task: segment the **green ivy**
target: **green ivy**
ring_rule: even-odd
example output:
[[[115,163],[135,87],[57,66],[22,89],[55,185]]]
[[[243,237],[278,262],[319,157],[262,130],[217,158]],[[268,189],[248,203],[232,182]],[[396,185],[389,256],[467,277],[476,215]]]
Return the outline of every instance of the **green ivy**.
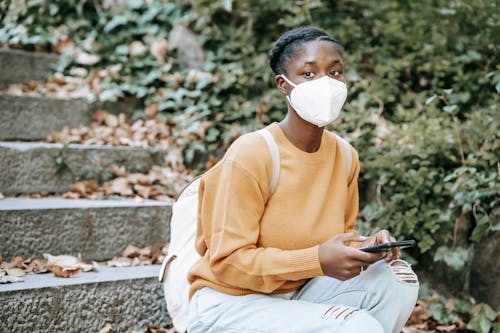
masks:
[[[500,44],[500,10],[496,1],[468,0],[373,1],[269,0],[214,1],[210,0],[145,1],[139,0],[118,1],[62,0],[58,1],[12,0],[8,13],[0,29],[0,43],[49,50],[64,36],[69,36],[81,50],[100,56],[97,63],[86,66],[89,70],[114,68],[117,75],[108,75],[100,84],[101,92],[92,98],[109,99],[133,97],[148,105],[157,103],[160,111],[175,125],[172,135],[184,150],[185,163],[201,172],[214,156],[220,157],[231,142],[241,134],[283,117],[286,108],[284,99],[274,87],[274,77],[267,65],[267,54],[280,34],[291,28],[303,25],[316,25],[324,28],[345,44],[349,97],[342,120],[332,127],[349,139],[359,152],[362,166],[360,181],[361,202],[360,227],[364,230],[387,228],[398,238],[416,238],[419,250],[413,256],[430,255],[458,270],[470,260],[469,248],[500,228],[497,219],[500,199],[499,170],[500,144],[499,140]],[[185,78],[191,70],[170,49],[162,65],[149,53],[131,54],[129,47],[132,42],[140,42],[147,47],[157,38],[167,38],[171,29],[178,24],[188,27],[197,34],[206,52],[205,65],[196,72],[210,72],[214,77],[193,82],[175,77]],[[57,69],[69,72],[77,65],[68,57],[64,57]],[[468,222],[463,235],[457,235],[455,229],[462,220]]]

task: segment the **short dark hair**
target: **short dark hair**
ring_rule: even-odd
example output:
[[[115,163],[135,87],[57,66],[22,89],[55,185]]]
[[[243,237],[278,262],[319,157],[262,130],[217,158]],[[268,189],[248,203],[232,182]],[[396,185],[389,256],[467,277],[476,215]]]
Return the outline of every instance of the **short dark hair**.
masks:
[[[271,68],[276,75],[286,73],[286,64],[294,55],[298,48],[307,42],[315,40],[326,41],[332,42],[338,50],[341,56],[343,56],[344,50],[342,44],[321,29],[314,27],[299,27],[286,32],[278,39],[274,47],[269,54],[269,63]]]

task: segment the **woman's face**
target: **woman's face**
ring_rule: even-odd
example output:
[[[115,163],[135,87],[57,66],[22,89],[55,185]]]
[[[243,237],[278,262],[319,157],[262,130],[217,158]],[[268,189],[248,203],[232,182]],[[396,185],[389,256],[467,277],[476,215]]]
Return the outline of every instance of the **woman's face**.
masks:
[[[345,83],[343,59],[341,57],[338,50],[332,42],[328,41],[319,41],[315,40],[304,44],[297,50],[292,58],[286,63],[286,76],[292,83],[296,84],[320,78],[320,77],[327,76]],[[279,75],[275,77],[278,87],[283,94],[288,95],[294,87],[289,84]]]

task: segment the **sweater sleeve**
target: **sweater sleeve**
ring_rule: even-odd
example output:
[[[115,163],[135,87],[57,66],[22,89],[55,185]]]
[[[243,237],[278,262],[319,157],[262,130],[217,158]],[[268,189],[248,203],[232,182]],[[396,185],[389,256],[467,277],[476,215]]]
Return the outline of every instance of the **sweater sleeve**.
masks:
[[[345,210],[345,231],[346,233],[355,231],[356,219],[358,214],[359,206],[358,179],[360,168],[359,158],[357,152],[352,148],[352,159],[353,163],[349,177],[348,181],[347,198]],[[355,247],[359,247],[361,243],[357,242],[350,242],[349,246]]]
[[[261,180],[235,160],[224,160],[221,164],[202,178],[199,193],[199,227],[203,242],[197,242],[198,251],[208,251],[210,269],[216,278],[226,284],[239,288],[249,289],[257,292],[270,293],[277,289],[287,281],[296,281],[316,276],[323,275],[319,261],[318,246],[294,250],[285,250],[258,246],[258,242],[260,227],[260,220],[264,210],[268,193],[267,183]]]

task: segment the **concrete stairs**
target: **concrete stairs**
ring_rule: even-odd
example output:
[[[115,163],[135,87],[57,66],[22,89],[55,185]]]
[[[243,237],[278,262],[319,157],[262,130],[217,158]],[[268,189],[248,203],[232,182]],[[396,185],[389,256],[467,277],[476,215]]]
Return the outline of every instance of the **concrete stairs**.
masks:
[[[93,179],[111,165],[124,166],[131,171],[145,171],[157,164],[161,164],[167,151],[148,148],[49,144],[41,141],[52,131],[79,124],[88,125],[93,112],[104,105],[90,104],[82,100],[61,100],[0,94],[0,192],[10,197],[0,200],[0,254],[6,262],[13,256],[40,257],[43,253],[81,255],[83,259],[100,261],[118,256],[129,243],[141,247],[158,242],[168,242],[168,229],[167,220],[171,207],[170,203],[148,200],[141,202],[130,200],[72,200],[53,197],[37,199],[10,196],[43,191],[58,193],[68,191],[70,183],[82,179]],[[162,287],[157,280],[159,265],[134,267],[113,267],[101,266],[97,271],[78,274],[70,278],[57,278],[51,273],[24,276],[24,282],[0,284],[0,332],[97,332],[107,324],[111,324],[115,332],[144,328],[149,324],[164,325],[170,322],[164,301]],[[0,85],[45,79],[57,56],[0,49]],[[135,107],[125,104],[110,104],[103,106],[115,113],[123,112],[130,115]]]
[[[0,94],[0,140],[8,141],[17,140],[29,141],[36,140],[44,140],[50,132],[62,130],[64,126],[90,125],[90,115],[99,109],[105,109],[109,112],[115,114],[122,113],[129,117],[133,115],[135,109],[141,106],[137,103],[127,102],[98,102],[90,103],[83,99],[59,99],[43,97],[27,96],[16,96],[5,94]],[[0,48],[0,62],[2,58],[2,52]],[[2,70],[0,73],[11,72]]]

